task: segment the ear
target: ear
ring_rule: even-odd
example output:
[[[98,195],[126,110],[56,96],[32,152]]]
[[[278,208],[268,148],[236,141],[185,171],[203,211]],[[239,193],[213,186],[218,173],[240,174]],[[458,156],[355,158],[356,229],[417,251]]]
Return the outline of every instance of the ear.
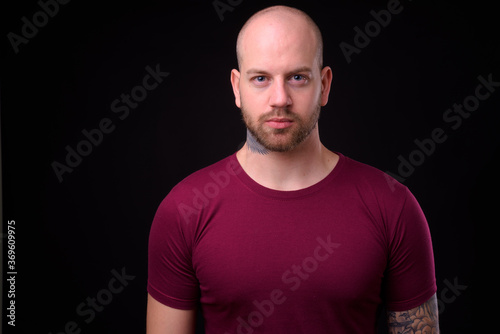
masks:
[[[235,98],[235,103],[239,109],[240,107],[241,109],[241,102],[239,85],[240,83],[240,73],[238,70],[234,69],[231,72],[231,78],[230,78]]]
[[[327,104],[329,96],[333,74],[331,69],[328,65],[322,69],[321,74],[321,106],[325,106]]]

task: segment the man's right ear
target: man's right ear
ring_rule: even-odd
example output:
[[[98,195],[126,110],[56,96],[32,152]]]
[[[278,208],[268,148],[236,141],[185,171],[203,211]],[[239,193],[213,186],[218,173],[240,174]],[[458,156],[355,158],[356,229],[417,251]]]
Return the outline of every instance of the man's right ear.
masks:
[[[240,73],[238,70],[234,69],[231,72],[231,78],[230,78],[235,98],[235,103],[239,109],[240,107],[241,109],[241,102],[239,85],[240,83]]]

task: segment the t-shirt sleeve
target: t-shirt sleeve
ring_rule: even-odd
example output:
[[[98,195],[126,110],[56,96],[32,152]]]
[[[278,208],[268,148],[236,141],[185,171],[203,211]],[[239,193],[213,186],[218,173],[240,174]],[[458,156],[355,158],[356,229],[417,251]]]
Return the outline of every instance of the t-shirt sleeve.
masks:
[[[411,309],[420,305],[429,299],[437,291],[432,243],[429,228],[425,217],[417,201],[410,191],[405,187],[405,201],[396,223],[390,232],[389,249],[389,260],[386,281],[386,294],[387,306],[390,311],[403,311]]]
[[[148,258],[148,283],[147,288],[150,295],[159,302],[170,307],[187,310],[195,308],[199,299],[199,285],[192,264],[192,251],[187,230],[189,224],[179,215],[178,209],[172,191],[163,201],[160,205],[157,211],[152,224],[149,237]]]

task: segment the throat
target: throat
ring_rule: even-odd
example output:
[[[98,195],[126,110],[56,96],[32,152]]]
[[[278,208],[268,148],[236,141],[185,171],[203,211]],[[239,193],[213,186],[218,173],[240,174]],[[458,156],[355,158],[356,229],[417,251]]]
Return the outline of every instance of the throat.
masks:
[[[257,153],[262,155],[266,155],[270,153],[270,151],[257,141],[255,137],[251,134],[251,133],[247,128],[247,134],[246,141],[248,148],[251,152]]]
[[[250,178],[259,184],[269,189],[289,191],[302,189],[310,186],[320,181],[328,175],[334,168],[339,158],[338,155],[324,147],[319,140],[317,134],[309,137],[295,150],[291,152],[275,152],[268,149],[258,142],[251,132],[247,130],[247,137],[245,145],[237,152],[236,156],[242,168]]]

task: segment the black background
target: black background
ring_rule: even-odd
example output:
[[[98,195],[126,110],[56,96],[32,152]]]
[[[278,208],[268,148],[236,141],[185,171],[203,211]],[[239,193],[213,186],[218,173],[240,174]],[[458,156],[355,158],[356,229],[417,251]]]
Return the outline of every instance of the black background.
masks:
[[[6,35],[11,32],[21,35],[23,15],[31,20],[40,7],[37,1],[3,2],[1,13],[1,114],[3,219],[16,221],[16,327],[8,326],[4,315],[3,333],[60,333],[68,322],[75,321],[83,333],[144,333],[146,312],[147,246],[149,230],[156,208],[170,189],[187,175],[235,152],[245,140],[245,129],[235,104],[229,80],[230,70],[236,67],[235,40],[242,23],[254,12],[272,4],[288,4],[307,11],[319,25],[325,39],[325,65],[331,65],[334,75],[329,104],[321,110],[320,135],[326,147],[396,175],[401,154],[405,159],[417,148],[413,140],[429,138],[433,128],[442,127],[448,136],[404,182],[416,196],[426,214],[433,238],[439,299],[457,297],[444,305],[440,316],[443,333],[475,333],[480,322],[474,310],[483,311],[476,299],[495,290],[488,270],[478,273],[480,260],[489,265],[493,260],[479,257],[479,249],[498,222],[496,214],[498,179],[495,160],[499,152],[499,88],[454,131],[443,119],[444,111],[474,93],[480,75],[500,82],[498,20],[493,7],[476,2],[468,4],[401,0],[402,11],[348,63],[339,46],[341,42],[353,44],[355,26],[362,28],[373,19],[369,11],[386,9],[388,1],[233,1],[232,11],[225,11],[221,20],[211,0],[187,1],[72,1],[59,7],[59,12],[15,53]],[[103,118],[110,118],[115,128],[59,183],[51,165],[55,160],[64,164],[67,144],[74,149],[84,137],[81,131],[95,129]],[[148,66],[170,73],[123,121],[111,109],[111,102],[141,83]],[[109,285],[113,270],[122,271],[135,277],[88,324],[76,311],[77,306]],[[468,286],[457,295],[447,289],[446,281]],[[5,276],[2,280],[4,313],[8,303]]]

